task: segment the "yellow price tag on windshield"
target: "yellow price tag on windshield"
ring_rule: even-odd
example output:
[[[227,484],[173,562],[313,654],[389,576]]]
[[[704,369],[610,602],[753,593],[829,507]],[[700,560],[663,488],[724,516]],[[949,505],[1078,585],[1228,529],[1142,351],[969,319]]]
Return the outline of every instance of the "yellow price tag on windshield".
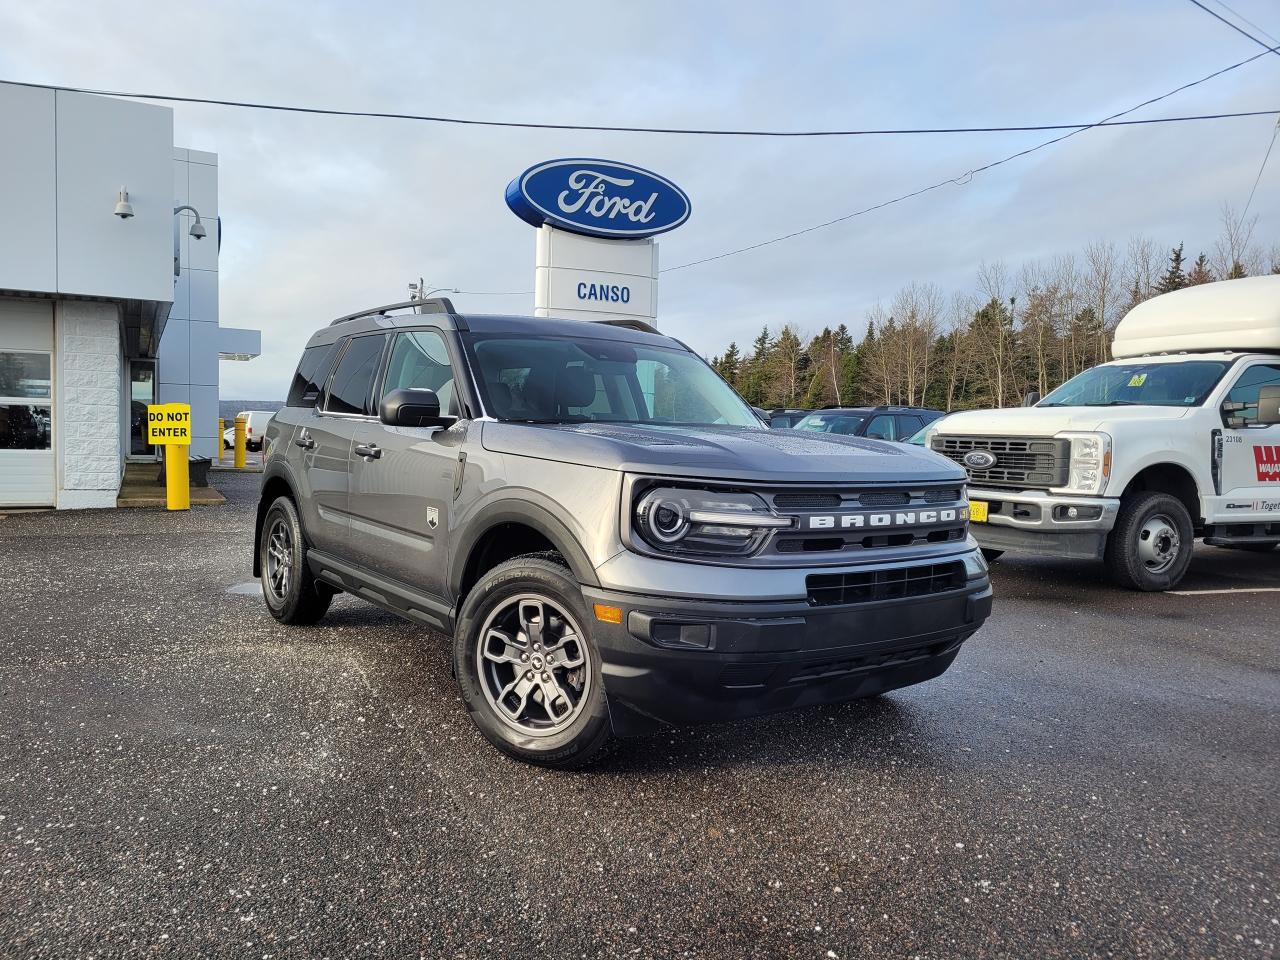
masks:
[[[1128,383],[1128,387],[1140,387],[1144,384],[1147,377],[1147,373],[1139,373],[1141,374],[1136,374],[1131,377]]]

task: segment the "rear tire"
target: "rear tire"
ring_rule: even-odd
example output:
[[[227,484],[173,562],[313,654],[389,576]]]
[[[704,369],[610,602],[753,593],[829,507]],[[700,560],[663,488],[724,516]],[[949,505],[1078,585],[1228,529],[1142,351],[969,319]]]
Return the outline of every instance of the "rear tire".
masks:
[[[459,616],[454,645],[454,669],[468,713],[484,736],[501,751],[524,762],[560,769],[577,769],[599,758],[613,735],[605,699],[600,654],[588,631],[591,621],[577,581],[558,555],[545,553],[521,556],[494,567],[469,591]]]
[[[288,496],[280,496],[272,503],[265,514],[259,542],[260,579],[267,608],[275,619],[288,625],[311,625],[319,621],[327,611],[335,592],[332,588],[314,578],[306,562],[304,533],[293,501]]]
[[[1116,523],[1107,539],[1105,562],[1113,582],[1129,589],[1151,592],[1170,590],[1181,581],[1190,563],[1194,542],[1194,531],[1190,514],[1180,500],[1167,494],[1150,491],[1132,494],[1122,502]]]

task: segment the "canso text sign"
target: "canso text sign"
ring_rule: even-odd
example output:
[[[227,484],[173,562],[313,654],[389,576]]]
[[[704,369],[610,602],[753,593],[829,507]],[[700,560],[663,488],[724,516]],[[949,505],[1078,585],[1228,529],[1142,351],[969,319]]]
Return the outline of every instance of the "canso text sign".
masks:
[[[177,403],[148,405],[147,411],[148,423],[148,443],[155,445],[178,445],[189,446],[191,442],[191,412],[189,404]]]

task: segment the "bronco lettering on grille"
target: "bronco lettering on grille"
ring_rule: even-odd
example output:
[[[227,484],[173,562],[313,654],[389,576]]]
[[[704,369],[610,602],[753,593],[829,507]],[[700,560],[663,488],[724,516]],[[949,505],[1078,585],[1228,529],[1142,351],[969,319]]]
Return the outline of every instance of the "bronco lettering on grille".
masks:
[[[802,529],[850,529],[883,528],[949,523],[968,519],[968,507],[932,510],[921,510],[882,512],[868,512],[816,515],[802,518]]]

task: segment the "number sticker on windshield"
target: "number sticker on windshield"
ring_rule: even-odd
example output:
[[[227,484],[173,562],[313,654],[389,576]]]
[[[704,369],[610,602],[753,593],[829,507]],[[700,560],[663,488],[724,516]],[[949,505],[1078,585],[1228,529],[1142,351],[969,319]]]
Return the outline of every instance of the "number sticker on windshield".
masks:
[[[1128,387],[1140,387],[1144,384],[1148,374],[1142,373],[1134,374],[1130,379],[1128,383]]]

